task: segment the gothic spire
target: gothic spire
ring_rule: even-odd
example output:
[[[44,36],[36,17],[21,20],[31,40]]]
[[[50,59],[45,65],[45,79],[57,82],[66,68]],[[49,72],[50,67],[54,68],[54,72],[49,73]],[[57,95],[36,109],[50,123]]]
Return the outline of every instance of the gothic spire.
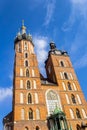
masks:
[[[24,20],[22,20],[22,25],[21,30],[22,34],[25,34],[26,32],[26,27],[24,25]]]

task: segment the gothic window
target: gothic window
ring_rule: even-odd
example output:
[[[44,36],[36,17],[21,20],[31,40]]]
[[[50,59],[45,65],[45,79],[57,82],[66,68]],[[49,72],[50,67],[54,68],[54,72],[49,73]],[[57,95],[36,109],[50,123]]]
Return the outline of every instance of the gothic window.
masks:
[[[23,103],[23,93],[20,93],[20,103]]]
[[[32,96],[29,92],[28,97],[28,103],[32,103]]]
[[[73,79],[72,72],[71,74],[70,72],[70,76],[73,81]]]
[[[39,94],[35,93],[35,102],[37,105],[38,101],[38,95]]]
[[[23,71],[20,67],[20,76],[23,76]]]
[[[48,114],[52,114],[54,110],[57,106],[60,108],[61,108],[61,105],[59,96],[55,91],[51,90],[49,90],[46,95],[46,102],[47,104]]]
[[[33,46],[31,44],[31,48],[30,51],[31,49],[30,53],[34,53]]]
[[[36,130],[39,130],[39,128],[40,127],[36,126]]]
[[[74,95],[72,93],[71,95],[72,103],[75,104],[76,104],[76,100]]]
[[[21,52],[21,44],[19,42],[18,47],[18,52]]]
[[[27,50],[28,48],[26,41],[24,45],[24,50]]]
[[[28,89],[32,88],[30,86],[30,81],[28,79],[27,84],[27,89]]]
[[[71,83],[69,82],[67,83],[68,89],[68,90],[72,90]]]
[[[80,125],[77,124],[76,126],[77,130],[81,130],[81,129]]]
[[[63,79],[63,75],[61,71],[60,73],[61,79]]]
[[[25,53],[25,58],[28,58],[28,53]]]
[[[67,73],[64,72],[64,78],[67,79],[68,79],[68,77]]]
[[[36,88],[36,82],[37,81],[33,80],[33,86],[35,90]]]
[[[76,91],[77,89],[75,83],[73,83],[74,90]]]
[[[23,88],[23,80],[20,80],[20,88]]]
[[[25,127],[25,130],[28,130],[28,127]]]
[[[66,90],[66,87],[64,82],[62,82],[63,89]]]
[[[32,71],[32,77],[36,76],[35,75],[33,68]]]
[[[26,77],[29,77],[29,71],[30,70],[26,69]]]
[[[66,100],[68,105],[69,104],[70,104],[69,98],[67,94],[65,94]]]
[[[81,120],[81,115],[79,110],[80,109],[76,108],[76,114],[77,118],[80,118]]]
[[[24,120],[24,109],[21,109],[21,119]]]
[[[69,109],[70,111],[71,118],[74,119],[74,114],[72,109]]]
[[[62,61],[60,61],[60,66],[63,67],[64,67],[64,62]]]
[[[81,104],[82,104],[81,101],[80,96],[77,94],[78,103]]]
[[[25,63],[25,67],[29,66],[28,65],[28,61],[26,59]]]
[[[40,119],[40,113],[39,109],[36,109],[36,119]]]
[[[30,107],[29,112],[29,119],[33,119],[33,111]]]
[[[82,109],[82,113],[84,118],[87,118],[86,113],[84,109]]]

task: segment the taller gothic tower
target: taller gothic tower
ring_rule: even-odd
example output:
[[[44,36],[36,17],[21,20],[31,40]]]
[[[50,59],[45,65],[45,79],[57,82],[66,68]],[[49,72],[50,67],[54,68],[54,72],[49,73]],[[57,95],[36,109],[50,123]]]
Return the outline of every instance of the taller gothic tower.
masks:
[[[34,52],[34,46],[31,35],[27,35],[26,31],[26,27],[23,25],[22,24],[21,33],[18,33],[18,34],[15,40],[15,54],[14,71],[14,79],[13,104],[13,117],[14,123],[13,130],[19,130],[23,129],[27,130],[28,128],[32,130],[35,129],[37,129],[38,130],[39,128],[44,129],[46,126],[46,122],[45,124],[46,119],[45,114],[46,116],[45,108],[46,110],[45,105],[43,97],[43,91],[41,87],[40,77],[40,73],[38,68],[38,64],[36,56]]]
[[[26,26],[25,28],[24,23],[21,28],[21,32],[18,33],[15,39],[14,44],[15,54],[14,65],[14,69],[13,90],[13,99],[12,112],[7,115],[3,120],[4,126],[4,130],[57,130],[70,130],[68,129],[77,130],[81,130],[81,127],[83,127],[82,123],[86,124],[87,122],[87,102],[86,102],[78,81],[68,54],[67,52],[63,51],[57,49],[54,42],[50,42],[50,51],[49,51],[47,60],[45,61],[45,65],[47,76],[47,78],[44,78],[40,72],[38,67],[38,63],[37,58],[34,51],[34,46],[33,42],[32,37],[29,33],[29,36],[26,31]]]

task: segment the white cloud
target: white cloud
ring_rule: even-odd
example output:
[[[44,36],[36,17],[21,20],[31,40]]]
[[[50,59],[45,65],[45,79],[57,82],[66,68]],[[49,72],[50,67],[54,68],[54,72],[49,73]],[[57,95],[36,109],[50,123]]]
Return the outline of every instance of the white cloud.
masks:
[[[12,96],[12,87],[8,88],[0,88],[0,101],[2,101],[6,99],[8,97]]]
[[[75,68],[81,68],[87,66],[87,62],[86,62],[85,58],[87,58],[87,53],[86,55],[87,49],[86,45],[87,43],[86,33],[87,31],[87,9],[86,4],[87,6],[87,0],[69,0],[70,2],[71,11],[68,20],[67,18],[67,22],[64,23],[63,30],[64,31],[67,33],[71,33],[72,35],[71,41],[69,41],[69,48],[70,54],[74,63]],[[66,45],[68,44],[67,42]]]
[[[44,24],[45,25],[47,26],[53,18],[53,15],[54,13],[56,0],[46,0],[46,10],[47,10]]]
[[[79,69],[80,68],[87,66],[87,53],[85,54],[78,60],[74,63],[74,67]]]
[[[63,30],[63,31],[67,31],[71,30],[76,21],[79,19],[79,23],[81,21],[82,22],[83,21],[86,27],[87,19],[87,9],[86,4],[87,6],[87,0],[70,0],[71,6],[71,10],[70,15],[68,21],[64,23]]]
[[[48,43],[47,45],[48,41],[48,38],[43,36],[34,36],[33,38],[36,51],[37,57],[39,64],[40,69],[42,72],[43,74],[44,70],[43,72],[44,68],[44,61],[46,60],[47,56],[47,49],[46,51],[47,47]]]

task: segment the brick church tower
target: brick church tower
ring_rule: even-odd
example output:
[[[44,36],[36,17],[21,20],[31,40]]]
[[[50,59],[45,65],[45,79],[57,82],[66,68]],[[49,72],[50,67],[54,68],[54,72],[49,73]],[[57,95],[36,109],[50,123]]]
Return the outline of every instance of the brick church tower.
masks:
[[[54,42],[50,42],[50,51],[49,51],[47,60],[45,61],[45,65],[47,76],[47,78],[43,78],[45,77],[39,71],[37,58],[34,51],[34,45],[32,40],[32,36],[27,34],[26,29],[26,28],[23,23],[21,28],[21,32],[18,33],[15,39],[14,44],[15,53],[14,66],[13,90],[13,99],[12,112],[3,118],[4,130],[57,130],[81,130],[81,128],[85,128],[87,124],[87,103],[85,99],[81,89],[73,67],[68,54],[67,52],[63,51],[57,49]]]

